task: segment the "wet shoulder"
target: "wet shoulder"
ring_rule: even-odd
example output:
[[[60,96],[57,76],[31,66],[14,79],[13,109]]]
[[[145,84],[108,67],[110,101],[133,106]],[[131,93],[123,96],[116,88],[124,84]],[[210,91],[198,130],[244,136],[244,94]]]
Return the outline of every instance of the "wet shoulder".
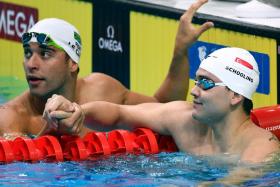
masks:
[[[262,146],[260,145],[267,146],[275,146],[275,145],[279,147],[279,141],[277,137],[271,132],[265,129],[259,127],[252,122],[250,122],[247,127],[243,134],[243,139],[250,145],[255,145]]]
[[[24,101],[23,97],[18,97],[0,106],[0,132],[13,131],[23,131],[19,129],[24,129],[24,125],[22,124],[29,124],[31,117],[31,111],[28,111],[29,106],[26,106],[26,101]]]
[[[28,94],[29,94],[28,92],[24,92],[24,93],[7,102],[7,103],[2,104],[0,108],[1,112],[5,112],[5,111],[13,113],[11,112],[13,112],[19,115],[23,115],[23,114],[31,112],[32,111],[28,111],[29,107]]]
[[[270,132],[266,130],[259,127],[252,123],[249,124],[247,128],[245,132],[244,130],[242,145],[243,145],[242,154],[243,159],[246,160],[253,162],[257,162],[269,160],[273,154],[278,153],[279,153],[279,150],[280,146],[278,138]]]
[[[112,77],[108,75],[101,73],[91,73],[91,74],[83,78],[78,79],[78,84],[84,84],[88,86],[88,85],[92,85],[92,84],[104,87],[107,87],[116,84],[122,84],[119,81]]]
[[[76,91],[77,99],[79,103],[83,103],[93,101],[101,100],[110,102],[119,103],[123,100],[124,95],[126,94],[127,90],[119,81],[109,76],[102,73],[93,73],[88,76],[80,79],[79,79],[77,83],[77,89]]]
[[[192,117],[192,111],[193,107],[192,104],[186,101],[174,101],[166,104],[164,104],[166,109],[166,116],[168,116],[169,122],[170,123],[176,124],[171,127],[176,129],[176,131],[180,131],[189,127],[189,128],[195,125],[195,122]]]
[[[249,139],[253,140],[256,139],[271,137],[273,134],[269,131],[256,125],[252,122],[250,121],[247,125],[246,130],[244,130],[243,136],[248,138]]]

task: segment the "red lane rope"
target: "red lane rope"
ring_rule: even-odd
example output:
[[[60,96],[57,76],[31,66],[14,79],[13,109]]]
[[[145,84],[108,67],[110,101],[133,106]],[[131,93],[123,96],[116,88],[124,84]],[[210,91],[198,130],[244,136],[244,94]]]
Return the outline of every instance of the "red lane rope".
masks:
[[[89,160],[101,155],[107,155],[124,153],[139,154],[155,154],[162,151],[169,152],[173,152],[178,150],[171,137],[159,135],[153,132],[152,130],[144,128],[138,128],[131,132],[126,130],[118,130],[110,131],[107,135],[103,132],[91,132],[82,138],[77,136],[64,135],[60,137],[56,137],[48,135],[39,137],[34,139],[19,137],[12,141],[10,140],[0,139],[0,163],[8,163],[16,161],[31,162],[45,161],[48,162],[57,162],[69,160],[77,161],[82,160]]]
[[[18,137],[12,141],[0,138],[0,163],[8,163],[16,161],[31,162],[45,161],[48,162],[59,162],[68,160],[72,160],[76,161],[81,160],[88,160],[93,159],[101,155],[107,155],[124,153],[139,154],[155,154],[161,152],[172,152],[179,151],[171,136],[163,136],[158,134],[147,128],[138,128],[133,131],[121,130],[117,130],[111,131],[106,134],[105,132],[90,132],[84,137],[65,135],[58,137],[51,136],[49,135],[41,136],[35,139],[31,139],[24,137]],[[280,105],[265,107],[252,110],[251,113],[251,120],[260,127],[270,131],[280,139]]]
[[[254,123],[260,127],[272,132],[279,140],[280,138],[280,105],[275,105],[277,106],[273,106],[258,108],[251,111],[251,119]]]

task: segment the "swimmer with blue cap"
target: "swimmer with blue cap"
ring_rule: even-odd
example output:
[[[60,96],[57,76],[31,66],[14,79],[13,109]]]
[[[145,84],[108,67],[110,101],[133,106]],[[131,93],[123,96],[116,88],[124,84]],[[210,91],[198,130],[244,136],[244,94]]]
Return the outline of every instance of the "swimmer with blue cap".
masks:
[[[82,78],[78,78],[78,74],[81,63],[79,59],[83,56],[82,47],[83,42],[77,28],[68,22],[64,20],[56,18],[49,18],[43,19],[38,22],[26,33],[22,34],[22,41],[24,52],[24,56],[23,65],[29,89],[0,108],[0,135],[13,140],[16,136],[33,135],[38,136],[46,134],[58,135],[63,134],[70,134],[83,135],[92,130],[83,126],[85,115],[81,107],[82,104],[88,103],[94,101],[106,101],[118,104],[125,104],[130,105],[148,102],[165,102],[177,100],[185,100],[188,89],[188,72],[189,66],[186,51],[197,38],[208,29],[214,25],[209,21],[199,27],[194,27],[191,23],[193,15],[198,8],[208,0],[197,0],[193,7],[183,14],[180,20],[176,38],[172,61],[166,78],[154,96],[147,96],[133,92],[124,87],[119,81],[109,76],[102,73],[93,73],[86,77]],[[55,111],[61,111],[66,113],[60,115],[56,115]]]

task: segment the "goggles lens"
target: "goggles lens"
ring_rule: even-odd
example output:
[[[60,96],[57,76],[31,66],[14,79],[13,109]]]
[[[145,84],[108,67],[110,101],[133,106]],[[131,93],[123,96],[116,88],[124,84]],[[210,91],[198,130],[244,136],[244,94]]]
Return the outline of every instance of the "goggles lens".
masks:
[[[57,44],[47,35],[43,33],[29,32],[31,33],[24,33],[22,36],[22,40],[23,46],[29,45],[29,43],[34,36],[39,44],[40,45],[54,46],[55,47],[61,50],[63,50],[63,48]]]
[[[225,84],[221,82],[217,83],[216,83],[213,81],[209,79],[203,78],[202,79],[196,80],[195,81],[195,85],[199,87],[204,90],[208,90],[216,86],[226,86]]]

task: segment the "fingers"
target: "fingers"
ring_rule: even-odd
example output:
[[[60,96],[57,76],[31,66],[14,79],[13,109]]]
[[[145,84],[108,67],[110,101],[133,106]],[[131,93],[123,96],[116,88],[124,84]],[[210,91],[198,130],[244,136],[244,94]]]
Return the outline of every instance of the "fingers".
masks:
[[[57,121],[53,119],[51,119],[47,114],[44,118],[45,120],[44,124],[42,128],[36,136],[38,137],[39,136],[46,134],[48,134],[52,132],[56,132],[58,127]]]
[[[176,37],[175,48],[174,47],[175,52],[174,54],[179,56],[188,48],[199,38],[201,34],[208,30],[210,28],[214,26],[215,25],[211,22],[207,22],[198,27],[196,27],[192,24],[192,20],[195,13],[201,6],[207,2],[209,1],[207,0],[197,0],[196,2],[192,4],[188,10],[181,16],[177,33]]]
[[[58,111],[54,111],[50,113],[49,112],[49,116],[53,119],[55,119],[59,120],[71,117],[72,113],[71,112],[67,112],[59,110]]]
[[[191,5],[183,15],[182,17],[186,19],[189,22],[191,22],[194,15],[201,6],[207,2],[209,1],[207,0],[199,0],[197,1]]]
[[[82,109],[79,104],[73,103],[71,102],[62,96],[54,94],[47,102],[45,108],[43,115],[43,120],[44,118],[47,122],[47,127],[45,131],[44,129],[44,132],[48,132],[51,128],[52,131],[56,131],[62,134],[78,134],[81,132],[83,125],[85,117],[85,116]]]
[[[198,34],[199,36],[206,31],[214,26],[214,23],[212,22],[207,22],[205,23],[198,28]]]
[[[48,99],[46,104],[45,107],[45,111],[51,112],[52,111],[59,110],[57,109],[62,110],[66,112],[72,112],[74,111],[74,107],[73,107],[71,102],[62,96],[54,94],[51,98]]]
[[[78,134],[81,132],[83,125],[85,117],[85,116],[79,104],[73,103],[75,110],[72,114],[71,117],[63,119],[59,121],[59,126],[58,130],[62,133],[73,134]],[[67,114],[62,114],[65,115]]]
[[[84,118],[79,118],[75,123],[72,129],[71,128],[71,133],[74,134],[78,135],[78,133],[79,135],[81,131],[83,126]]]
[[[43,120],[44,118],[49,125],[47,126],[52,126],[56,128],[57,128],[57,119],[52,117],[49,112],[44,111],[43,116]]]
[[[55,132],[61,134],[79,134],[81,131],[83,126],[84,118],[84,114],[80,105],[71,102],[62,96],[54,94],[51,98],[49,98],[45,106],[45,110],[44,110],[42,118],[47,122],[39,133],[39,135],[51,133],[49,132]]]
[[[72,129],[71,128],[72,133],[77,134],[79,134],[80,133],[83,126],[84,121],[85,117],[85,116],[82,109],[81,109],[80,105],[79,105],[75,103],[73,103],[73,104],[75,108],[75,112],[73,113],[73,117],[77,119],[74,123]]]

